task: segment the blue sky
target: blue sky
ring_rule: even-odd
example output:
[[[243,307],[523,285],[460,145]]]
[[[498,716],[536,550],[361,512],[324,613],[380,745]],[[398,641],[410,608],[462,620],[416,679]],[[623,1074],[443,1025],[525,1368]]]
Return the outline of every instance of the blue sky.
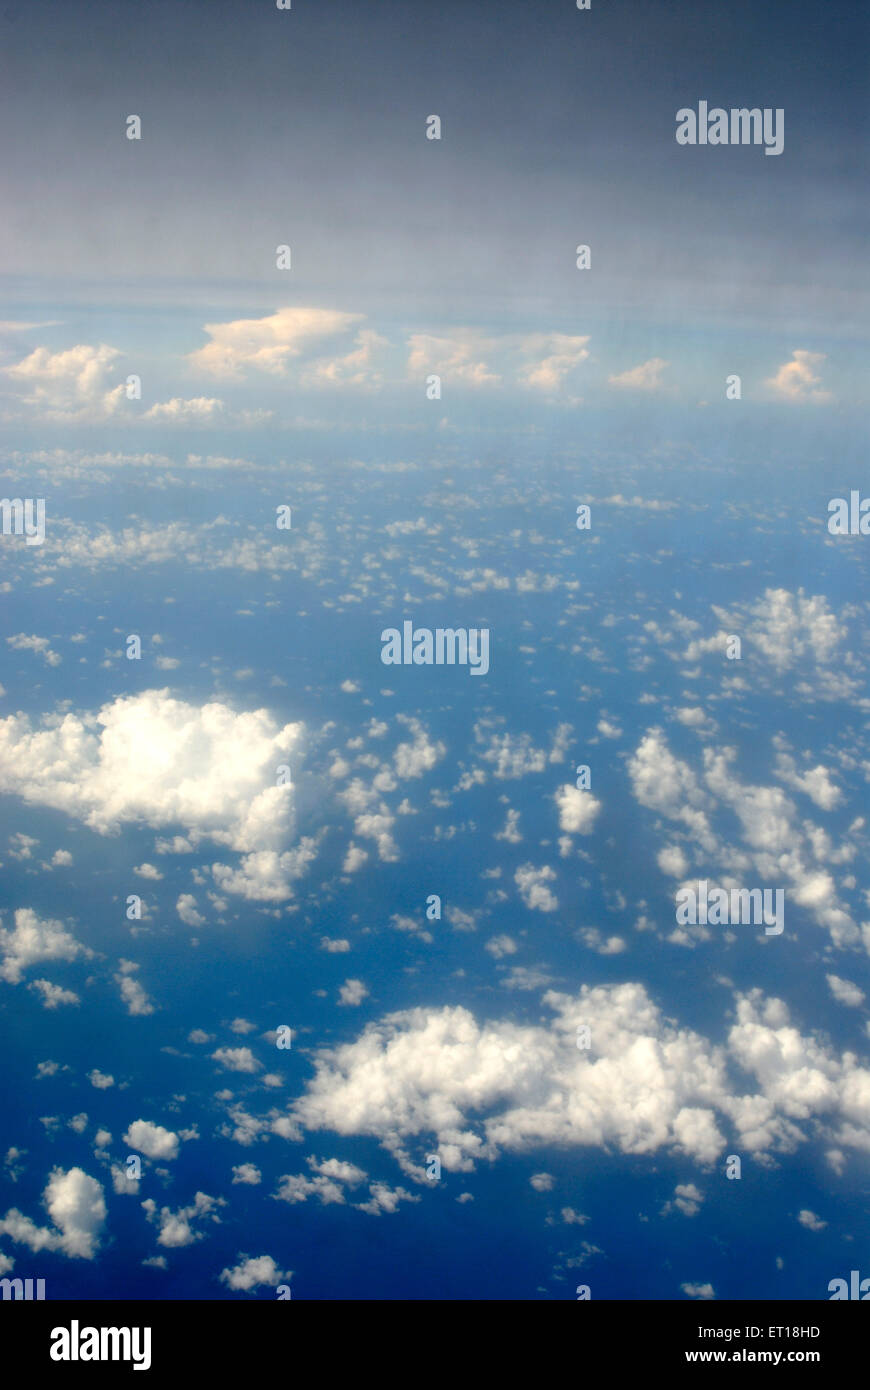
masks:
[[[44,543],[2,534],[0,1013],[8,1090],[0,1154],[0,1274],[46,1278],[48,1297],[181,1299],[400,1298],[623,1299],[826,1298],[829,1281],[865,1264],[870,1100],[868,989],[866,537],[829,534],[828,503],[863,484],[867,285],[863,256],[866,14],[854,5],[481,6],[305,5],[288,12],[239,4],[11,7],[2,90],[6,224],[0,236],[2,495],[46,499]],[[698,103],[785,109],[785,150],[676,145],[675,111]],[[783,935],[746,924],[680,926],[675,894],[699,882],[785,890]],[[490,631],[490,670],[381,663],[382,631],[404,624]],[[142,116],[142,141],[125,139],[128,114]]]

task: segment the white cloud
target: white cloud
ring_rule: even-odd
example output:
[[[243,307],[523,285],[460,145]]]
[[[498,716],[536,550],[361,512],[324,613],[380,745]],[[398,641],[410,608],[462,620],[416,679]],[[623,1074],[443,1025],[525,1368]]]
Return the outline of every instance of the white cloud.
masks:
[[[530,1184],[536,1192],[548,1192],[552,1190],[555,1184],[555,1178],[550,1174],[542,1172],[534,1175],[530,1178]]]
[[[167,1248],[183,1248],[203,1238],[204,1233],[194,1227],[193,1222],[207,1218],[214,1222],[220,1222],[215,1209],[226,1204],[223,1199],[210,1197],[207,1193],[196,1191],[193,1204],[173,1212],[169,1207],[163,1207],[158,1211],[156,1203],[150,1198],[142,1202],[148,1221],[159,1226],[158,1243]]]
[[[420,380],[431,374],[437,374],[448,381],[455,381],[467,386],[478,387],[495,385],[502,379],[490,369],[486,359],[495,344],[493,340],[473,330],[458,330],[450,335],[412,334],[408,340],[409,353],[407,369],[410,377]]]
[[[24,403],[37,409],[48,418],[63,419],[101,419],[116,413],[125,395],[125,384],[110,386],[110,379],[122,354],[116,349],[104,344],[97,347],[82,344],[54,354],[44,347],[37,348],[20,362],[3,370],[22,390]]]
[[[140,1119],[130,1124],[122,1139],[129,1147],[137,1150],[152,1159],[173,1160],[179,1155],[179,1138],[178,1134],[154,1123]]]
[[[608,384],[615,388],[653,393],[663,389],[662,374],[669,363],[661,358],[655,357],[635,367],[608,377]]]
[[[546,885],[556,879],[556,872],[549,866],[545,865],[537,869],[528,862],[516,870],[514,878],[525,905],[531,910],[535,909],[546,912],[558,910],[558,900]]]
[[[249,1291],[263,1285],[277,1288],[280,1284],[288,1282],[292,1276],[292,1271],[282,1272],[271,1256],[247,1257],[240,1253],[238,1264],[232,1268],[226,1268],[221,1272],[220,1280],[233,1290]]]
[[[828,1223],[819,1217],[809,1209],[802,1209],[799,1213],[797,1218],[800,1224],[806,1228],[814,1232],[819,1232],[823,1230],[827,1227]]]
[[[836,1000],[847,1007],[859,1007],[864,1003],[865,993],[856,984],[829,972],[826,977],[830,991]]]
[[[870,1073],[848,1051],[842,1057],[792,1026],[785,1004],[755,991],[736,997],[737,1018],[722,1046],[667,1020],[640,983],[581,988],[576,997],[549,991],[543,1001],[554,1017],[548,1026],[492,1020],[479,1024],[466,1008],[415,1008],[370,1023],[356,1041],[316,1053],[314,1078],[291,1108],[292,1117],[306,1129],[376,1137],[418,1181],[420,1171],[408,1152],[409,1143],[438,1154],[447,1171],[469,1171],[478,1160],[495,1158],[502,1150],[527,1151],[550,1146],[614,1148],[629,1154],[651,1154],[663,1148],[711,1165],[726,1147],[719,1116],[730,1139],[746,1152],[790,1151],[817,1131],[841,1147],[866,1147],[870,1107]],[[576,1027],[581,1022],[591,1027],[592,1048],[585,1052],[575,1048]],[[744,1079],[733,1082],[728,1059],[756,1082],[755,1092]]]
[[[702,1300],[712,1300],[715,1296],[714,1289],[711,1283],[708,1282],[703,1284],[689,1282],[685,1282],[680,1285],[683,1292],[690,1298]]]
[[[24,715],[0,719],[0,790],[16,793],[26,801],[56,807],[81,820],[97,833],[111,834],[126,823],[144,823],[157,829],[181,822],[192,846],[206,838],[248,855],[237,869],[218,862],[211,869],[219,888],[251,898],[282,900],[292,895],[292,880],[303,872],[314,855],[314,841],[306,840],[294,850],[280,851],[292,828],[292,792],[290,784],[276,785],[276,769],[299,744],[302,725],[277,726],[265,709],[240,714],[216,700],[199,706],[172,699],[167,690],[154,690],[113,700],[94,715],[48,716],[36,730]]]
[[[370,1185],[370,1197],[368,1201],[356,1204],[357,1209],[372,1215],[392,1214],[396,1212],[401,1201],[406,1201],[417,1203],[422,1199],[418,1196],[414,1196],[401,1187],[391,1188],[384,1182],[375,1182]]]
[[[103,1073],[94,1067],[88,1074],[88,1078],[93,1086],[97,1089],[110,1089],[114,1084],[114,1078],[112,1075]]]
[[[558,333],[539,333],[526,336],[522,341],[522,351],[531,360],[519,371],[519,381],[526,386],[550,394],[557,392],[568,375],[590,356],[587,346],[590,336],[577,336]]]
[[[116,983],[118,983],[122,1000],[127,1005],[128,1013],[132,1016],[148,1016],[154,1012],[154,1007],[147,993],[139,981],[132,977],[141,968],[136,963],[122,959],[120,963],[120,970],[115,976]]]
[[[106,1206],[102,1185],[78,1167],[65,1170],[59,1167],[52,1170],[42,1201],[55,1227],[39,1227],[15,1208],[9,1210],[0,1222],[0,1232],[9,1235],[14,1241],[25,1244],[35,1253],[44,1249],[60,1251],[72,1258],[93,1259],[99,1247],[99,1236],[106,1218]]]
[[[35,964],[51,960],[71,961],[81,956],[90,957],[93,953],[77,941],[59,921],[38,918],[31,908],[18,908],[14,914],[15,926],[13,930],[0,929],[0,978],[11,984],[19,984],[25,971]]]
[[[349,979],[340,987],[339,996],[339,1004],[347,1006],[358,1006],[368,996],[369,991],[365,984],[359,979]]]
[[[49,666],[55,667],[62,663],[62,657],[50,648],[49,640],[47,638],[20,633],[6,638],[7,642],[13,650],[23,651],[28,650],[41,655]]]
[[[44,979],[37,979],[30,984],[29,988],[41,992],[43,1002],[43,1007],[47,1009],[54,1009],[62,1005],[78,1005],[81,997],[73,991],[62,988]]]
[[[288,821],[287,788],[275,786],[275,768],[297,744],[302,726],[290,724],[279,730],[265,709],[239,714],[217,700],[198,706],[172,699],[166,689],[117,698],[94,715],[46,717],[35,732],[26,716],[12,716],[0,721],[0,787],[31,802],[60,808],[102,834],[112,833],[127,822],[143,822],[155,828],[182,822],[193,839],[207,837],[242,851],[261,847],[263,839],[280,834]]]
[[[176,911],[182,922],[191,927],[203,926],[206,920],[198,911],[195,897],[189,893],[179,895],[176,904]]]
[[[579,789],[575,786],[568,784],[557,790],[556,799],[559,812],[559,826],[565,833],[591,835],[596,820],[601,810],[601,802],[593,796],[590,791]]]
[[[202,396],[189,399],[175,397],[163,403],[157,403],[144,413],[143,419],[168,424],[212,425],[224,418],[226,409],[223,400]]]
[[[259,1169],[252,1163],[244,1163],[233,1167],[233,1184],[254,1185],[259,1185],[262,1180],[262,1175]]]
[[[211,1054],[212,1058],[227,1070],[250,1074],[254,1073],[262,1068],[262,1064],[255,1058],[250,1048],[246,1047],[233,1048],[221,1047]]]
[[[819,378],[814,369],[825,360],[827,354],[795,349],[790,360],[780,366],[773,377],[766,380],[764,384],[779,399],[795,403],[807,402],[824,403],[832,399],[831,393],[821,387]]]
[[[285,376],[292,360],[304,354],[310,355],[329,341],[345,334],[362,319],[363,315],[309,307],[285,307],[266,317],[204,325],[211,341],[188,356],[188,360],[196,369],[216,377],[239,380],[250,370],[276,376]]]

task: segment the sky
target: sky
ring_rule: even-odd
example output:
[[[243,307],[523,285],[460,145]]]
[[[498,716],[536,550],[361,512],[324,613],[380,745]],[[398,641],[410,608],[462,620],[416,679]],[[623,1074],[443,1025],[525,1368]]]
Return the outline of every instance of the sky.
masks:
[[[1,46],[0,493],[45,504],[42,535],[2,520],[0,723],[0,1025],[9,1091],[0,1138],[0,1276],[46,1278],[48,1299],[828,1299],[830,1281],[870,1267],[866,1244],[870,1131],[867,831],[867,537],[830,528],[833,499],[861,495],[866,453],[867,9],[857,4],[441,4],[59,4],[5,6]],[[783,111],[784,147],[677,143],[678,112],[701,104]],[[679,899],[709,889],[783,891],[782,932],[755,921],[681,921]],[[486,663],[384,662],[385,642],[408,621],[415,633],[487,634]]]

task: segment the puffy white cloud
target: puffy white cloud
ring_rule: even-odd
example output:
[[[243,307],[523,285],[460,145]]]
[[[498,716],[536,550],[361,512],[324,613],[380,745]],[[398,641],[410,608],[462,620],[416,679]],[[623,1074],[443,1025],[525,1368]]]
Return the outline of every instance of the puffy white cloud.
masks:
[[[703,1195],[696,1185],[692,1183],[678,1184],[675,1189],[673,1205],[685,1215],[691,1217],[697,1213],[703,1200]]]
[[[530,1184],[536,1192],[548,1192],[552,1190],[555,1184],[555,1178],[550,1174],[544,1172],[532,1175],[530,1179]]]
[[[558,900],[546,885],[556,879],[556,872],[547,864],[536,869],[530,862],[516,869],[514,878],[524,903],[530,910],[535,909],[545,912],[556,911],[559,905]]]
[[[21,651],[28,650],[41,655],[48,665],[53,667],[61,664],[62,660],[59,654],[52,650],[47,638],[20,633],[6,638],[7,642],[12,649]]]
[[[233,1184],[254,1185],[259,1185],[262,1180],[262,1175],[259,1169],[252,1163],[244,1163],[233,1167]]]
[[[655,357],[635,367],[608,377],[609,385],[618,389],[633,390],[651,393],[657,392],[663,389],[662,375],[664,370],[670,364],[665,360]]]
[[[31,908],[18,908],[14,914],[14,930],[0,929],[0,978],[11,984],[19,984],[25,971],[35,964],[51,960],[71,961],[80,957],[91,957],[93,953],[76,940],[59,921],[39,918]]]
[[[119,986],[121,997],[127,1007],[128,1013],[132,1016],[148,1016],[154,1012],[154,1007],[147,993],[139,981],[134,978],[134,974],[140,969],[139,964],[121,959],[120,970],[114,977]]]
[[[124,1143],[153,1159],[170,1160],[177,1158],[179,1150],[179,1135],[160,1125],[140,1119],[132,1123],[123,1136]]]
[[[39,1227],[16,1209],[11,1209],[0,1222],[0,1234],[5,1233],[16,1242],[26,1244],[34,1253],[44,1249],[59,1251],[73,1258],[93,1259],[99,1247],[99,1237],[106,1218],[106,1206],[102,1185],[77,1166],[67,1170],[57,1167],[52,1171],[43,1196],[43,1203],[53,1223],[53,1227]]]
[[[216,377],[239,380],[249,371],[263,372],[275,376],[285,375],[291,362],[303,354],[311,355],[330,340],[346,334],[364,315],[309,307],[294,306],[280,309],[273,314],[259,319],[238,320],[204,325],[211,341],[188,356],[188,360],[196,369]]]
[[[482,760],[494,764],[494,776],[499,779],[512,779],[547,770],[549,764],[563,762],[567,742],[571,732],[570,724],[558,725],[549,753],[544,749],[534,747],[531,736],[525,733],[492,732],[488,721],[480,721],[474,728],[476,742],[486,745],[481,755]]]
[[[568,784],[559,789],[556,794],[556,800],[559,812],[559,826],[565,833],[590,835],[601,809],[601,802],[593,796],[590,791],[579,789],[575,786]]]
[[[821,809],[827,811],[834,809],[844,799],[841,790],[832,780],[828,769],[819,764],[803,773],[798,772],[795,761],[786,751],[780,751],[777,756],[776,767],[777,775],[788,786],[805,794]]]
[[[519,373],[519,380],[525,386],[550,394],[557,392],[565,380],[566,376],[589,357],[588,344],[589,336],[580,336],[557,333],[539,333],[527,335],[523,340],[522,350],[529,360]]]
[[[189,893],[179,895],[176,904],[176,911],[182,922],[191,927],[196,927],[204,925],[206,919],[201,915],[197,909],[195,897]]]
[[[409,354],[407,368],[409,377],[419,380],[432,373],[471,387],[493,386],[502,379],[491,370],[486,359],[495,345],[495,341],[473,330],[458,330],[449,335],[411,334],[408,340]]]
[[[233,1290],[249,1291],[263,1285],[275,1287],[290,1280],[292,1276],[292,1271],[282,1272],[271,1256],[247,1257],[240,1253],[239,1262],[235,1267],[223,1269],[219,1279]]]
[[[110,834],[126,823],[143,823],[156,828],[182,823],[192,846],[206,838],[248,855],[237,869],[217,862],[211,869],[219,888],[254,899],[282,900],[292,895],[292,884],[314,856],[314,841],[307,840],[293,850],[281,850],[292,829],[292,785],[276,785],[276,769],[299,744],[302,725],[277,726],[266,710],[238,713],[217,700],[199,706],[172,699],[167,690],[153,690],[107,703],[96,715],[47,716],[36,730],[24,715],[0,720],[0,790],[16,793],[26,801],[60,808],[102,834]],[[184,894],[181,902],[192,924],[195,908]]]
[[[255,1058],[250,1048],[246,1047],[231,1048],[221,1047],[211,1054],[212,1058],[227,1070],[250,1074],[254,1073],[262,1068],[262,1064]]]
[[[396,1212],[401,1201],[407,1201],[415,1203],[421,1201],[420,1197],[411,1194],[401,1187],[391,1188],[384,1182],[375,1182],[370,1185],[370,1198],[365,1202],[356,1204],[357,1209],[372,1215],[392,1214]]]
[[[413,741],[400,743],[394,752],[394,763],[396,776],[402,779],[416,778],[433,768],[446,752],[446,746],[441,742],[431,742],[424,727],[415,720],[407,720],[414,736]]]
[[[437,1152],[448,1171],[464,1171],[504,1150],[527,1151],[548,1146],[616,1148],[625,1153],[684,1152],[701,1164],[711,1164],[726,1146],[719,1119],[747,1152],[789,1151],[818,1128],[843,1147],[870,1148],[870,1070],[859,1067],[853,1053],[840,1056],[792,1026],[785,1004],[755,992],[737,998],[737,1019],[723,1048],[665,1018],[641,984],[583,987],[576,997],[549,991],[543,1001],[554,1016],[549,1027],[488,1020],[480,1025],[466,1008],[412,1008],[368,1025],[356,1041],[314,1054],[315,1076],[290,1112],[303,1128],[376,1137],[419,1182],[422,1174],[407,1150],[410,1143]],[[578,1023],[590,1026],[592,1046],[587,1052],[575,1048]],[[734,1080],[729,1060],[757,1082],[754,1092]]]
[[[297,744],[302,726],[289,724],[280,730],[265,710],[239,713],[216,701],[197,706],[173,699],[165,688],[120,698],[102,707],[96,715],[66,715],[43,718],[41,729],[33,730],[26,716],[12,716],[0,721],[0,788],[33,803],[53,806],[79,818],[102,835],[113,832],[127,822],[142,822],[158,828],[180,821],[194,840],[206,837],[242,851],[260,847],[280,836],[289,821],[288,787],[275,785],[275,769]]]
[[[680,846],[666,846],[657,854],[657,862],[662,872],[677,878],[684,878],[688,871],[689,863]]]
[[[38,991],[42,996],[43,1007],[47,1009],[54,1009],[62,1005],[78,1005],[81,997],[73,991],[62,988],[44,979],[37,979],[30,984],[29,988]]]
[[[293,1204],[305,1202],[309,1196],[317,1196],[323,1205],[345,1204],[346,1198],[340,1183],[324,1175],[317,1175],[312,1178],[302,1175],[284,1175],[279,1179],[280,1185],[275,1198]]]
[[[144,412],[144,419],[169,424],[211,425],[219,421],[224,417],[226,408],[224,402],[217,398],[200,396],[195,398],[187,399],[176,397],[162,403],[157,403]]]
[[[110,1089],[114,1084],[114,1076],[102,1073],[98,1068],[93,1068],[88,1074],[88,1078],[93,1086],[97,1089]]]
[[[826,979],[832,994],[837,1001],[848,1007],[860,1007],[865,999],[865,993],[855,983],[828,972]]]
[[[347,1006],[358,1006],[368,996],[369,991],[365,984],[360,979],[349,979],[340,987],[339,996],[339,1004]]]
[[[81,344],[55,354],[43,347],[37,348],[20,362],[2,370],[22,389],[24,402],[49,418],[100,419],[117,412],[125,395],[125,384],[110,386],[110,379],[122,354],[116,349],[104,344],[97,347]]]
[[[682,1291],[690,1298],[701,1300],[711,1300],[716,1296],[712,1284],[708,1282],[703,1284],[690,1282],[685,1282],[680,1285]]]
[[[203,1238],[204,1233],[193,1225],[194,1221],[209,1219],[218,1224],[220,1220],[216,1208],[227,1205],[223,1199],[212,1197],[198,1190],[192,1204],[173,1212],[169,1207],[158,1208],[153,1199],[147,1199],[141,1203],[148,1221],[159,1226],[158,1243],[167,1248],[183,1248]]]
[[[830,401],[832,397],[830,392],[821,387],[821,380],[814,369],[825,360],[827,354],[798,349],[793,352],[791,359],[779,367],[774,376],[765,381],[765,386],[780,399],[794,403],[810,402],[821,403]]]
[[[819,1217],[809,1209],[802,1209],[798,1214],[798,1220],[801,1225],[814,1232],[818,1232],[825,1229],[829,1223]]]

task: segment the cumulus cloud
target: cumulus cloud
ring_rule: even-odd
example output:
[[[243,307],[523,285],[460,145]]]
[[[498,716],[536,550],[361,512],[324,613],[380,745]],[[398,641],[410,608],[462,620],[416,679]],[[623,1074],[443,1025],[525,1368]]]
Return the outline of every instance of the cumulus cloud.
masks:
[[[528,334],[522,341],[522,351],[529,359],[519,373],[519,381],[527,387],[549,394],[557,393],[567,376],[589,357],[588,344],[589,336],[580,336],[557,333]]]
[[[610,386],[620,389],[653,393],[663,389],[662,376],[664,369],[669,366],[668,361],[655,357],[635,367],[608,377],[608,382]]]
[[[826,359],[826,354],[799,349],[794,351],[790,360],[781,365],[773,376],[765,381],[765,386],[779,399],[794,403],[810,402],[821,403],[829,402],[832,398],[831,393],[821,387],[821,380],[814,369]]]
[[[14,914],[14,930],[0,929],[0,978],[11,984],[19,984],[25,971],[35,964],[58,960],[71,961],[80,957],[91,957],[93,953],[76,940],[59,921],[39,918],[31,908],[18,908]]]
[[[226,409],[224,403],[221,399],[201,396],[194,398],[186,399],[175,397],[165,402],[157,403],[144,412],[144,419],[169,424],[211,425],[223,419]]]
[[[233,1167],[233,1184],[254,1185],[259,1185],[262,1180],[262,1175],[259,1169],[252,1163],[244,1163]]]
[[[855,983],[828,972],[826,979],[830,990],[834,998],[839,1002],[848,1007],[859,1007],[864,1003],[865,993]]]
[[[368,996],[369,991],[365,984],[360,979],[349,979],[340,987],[339,996],[339,1004],[347,1006],[358,1006]]]
[[[275,1287],[290,1280],[292,1276],[292,1271],[282,1272],[272,1257],[267,1255],[249,1258],[241,1253],[238,1257],[239,1262],[235,1267],[223,1269],[219,1279],[234,1291],[250,1291],[262,1285]]]
[[[99,833],[110,834],[126,823],[140,821],[156,828],[180,821],[194,840],[205,836],[240,850],[253,849],[287,822],[286,787],[275,786],[275,769],[300,739],[301,725],[277,727],[265,709],[239,714],[217,701],[198,706],[172,699],[166,689],[119,698],[103,706],[96,715],[48,716],[35,731],[26,716],[12,716],[0,721],[0,788],[33,803],[53,806],[79,818]]]
[[[158,1226],[158,1244],[168,1248],[183,1248],[204,1237],[204,1232],[193,1223],[208,1219],[216,1223],[221,1222],[216,1209],[226,1205],[225,1201],[197,1190],[192,1204],[174,1211],[166,1206],[159,1209],[153,1199],[147,1199],[141,1203],[149,1222]]]
[[[473,330],[458,330],[449,335],[413,334],[408,339],[409,354],[407,368],[409,377],[419,379],[431,374],[472,387],[493,386],[501,380],[500,376],[489,368],[487,358],[495,346],[495,341]]]
[[[315,851],[310,839],[294,850],[281,850],[292,829],[292,785],[276,785],[276,769],[299,744],[301,724],[277,725],[265,709],[240,713],[215,700],[200,706],[173,699],[165,689],[117,698],[94,714],[47,716],[35,730],[24,714],[0,720],[0,790],[15,793],[28,802],[52,806],[78,818],[99,834],[111,834],[127,823],[143,823],[156,828],[182,823],[191,846],[206,838],[248,855],[237,868],[217,862],[211,870],[220,889],[252,898],[282,899],[292,895],[292,880],[303,872]]]
[[[54,353],[43,347],[37,348],[17,364],[3,369],[7,376],[22,390],[24,403],[36,409],[48,418],[63,419],[97,419],[116,414],[125,396],[124,383],[112,386],[110,380],[122,355],[118,350],[105,344],[96,347],[80,344],[72,348]]]
[[[153,1159],[170,1160],[177,1158],[179,1150],[179,1138],[178,1134],[154,1123],[140,1119],[132,1122],[123,1136],[123,1141],[130,1147]]]
[[[524,903],[529,909],[550,912],[558,909],[558,900],[546,884],[556,879],[556,872],[549,866],[545,865],[536,869],[530,862],[516,869],[514,878]]]
[[[65,989],[44,979],[37,979],[32,982],[29,988],[39,992],[42,996],[43,1007],[47,1009],[54,1009],[62,1005],[78,1005],[80,1001],[80,996],[73,991]]]
[[[809,1209],[802,1209],[798,1214],[798,1220],[801,1225],[810,1230],[818,1232],[826,1228],[828,1223],[819,1217]]]
[[[131,1016],[148,1016],[154,1012],[154,1007],[147,993],[139,981],[133,977],[140,967],[137,963],[121,959],[119,972],[115,976],[116,982],[119,986],[121,997],[127,1008],[128,1012]]]
[[[682,1291],[690,1298],[700,1300],[712,1300],[715,1296],[714,1289],[711,1283],[702,1283],[685,1282],[680,1285]]]
[[[559,814],[559,826],[566,833],[587,835],[592,833],[595,822],[601,809],[601,802],[593,796],[590,791],[579,789],[575,786],[568,784],[557,791],[556,798]]]
[[[21,633],[5,638],[7,642],[13,650],[29,650],[41,656],[49,666],[56,666],[61,664],[62,659],[59,654],[52,650],[47,638]]]
[[[93,1259],[99,1247],[99,1237],[106,1218],[106,1206],[102,1185],[77,1166],[67,1170],[57,1167],[52,1172],[43,1195],[43,1203],[53,1224],[49,1227],[39,1227],[15,1208],[9,1210],[0,1221],[0,1233],[8,1234],[13,1241],[25,1244],[34,1252],[46,1249],[61,1252],[72,1258]]]
[[[723,1047],[667,1019],[640,984],[583,987],[576,997],[547,991],[543,1001],[554,1017],[549,1026],[478,1020],[465,1008],[416,1008],[370,1023],[355,1042],[314,1054],[315,1074],[305,1093],[291,1108],[291,1117],[306,1129],[376,1137],[419,1182],[424,1178],[408,1147],[413,1144],[438,1154],[447,1171],[466,1171],[504,1151],[528,1151],[549,1146],[615,1148],[627,1154],[651,1154],[663,1148],[711,1165],[726,1147],[722,1125],[748,1153],[790,1152],[819,1127],[835,1144],[869,1148],[870,1073],[848,1052],[841,1055],[794,1027],[785,1004],[755,991],[736,997],[736,1020]],[[584,1052],[574,1046],[579,1021],[590,1027],[592,1047]],[[733,1077],[741,1073],[755,1081],[754,1091]]]
[[[242,380],[249,370],[280,377],[286,374],[292,361],[303,355],[312,356],[329,341],[347,333],[364,315],[310,307],[293,306],[282,308],[267,317],[206,324],[205,329],[211,341],[188,356],[188,360],[193,367],[212,376],[232,380]]]
[[[255,1058],[250,1048],[246,1047],[231,1048],[221,1047],[211,1054],[212,1058],[227,1070],[250,1074],[254,1073],[262,1068],[262,1064]]]

